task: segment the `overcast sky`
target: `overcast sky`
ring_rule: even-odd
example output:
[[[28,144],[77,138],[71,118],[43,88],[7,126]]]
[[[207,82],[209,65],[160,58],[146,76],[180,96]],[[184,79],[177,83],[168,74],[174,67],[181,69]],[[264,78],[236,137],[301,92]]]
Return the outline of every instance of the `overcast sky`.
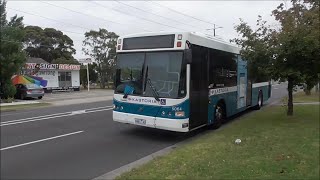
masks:
[[[209,33],[213,34],[212,31],[205,30],[213,27],[215,23],[217,27],[223,27],[216,30],[216,35],[226,40],[237,37],[237,34],[233,27],[240,22],[238,18],[242,18],[252,26],[255,26],[258,14],[260,15],[271,24],[275,24],[275,20],[271,15],[271,11],[275,9],[282,1],[118,1],[59,1],[17,1],[9,0],[7,4],[7,14],[8,18],[16,14],[23,16],[25,25],[36,25],[42,27],[49,27],[57,29],[68,35],[74,42],[75,48],[77,52],[74,58],[81,58],[85,57],[82,51],[82,42],[84,39],[84,33],[92,29],[97,30],[103,28],[121,35],[149,31],[193,31]]]

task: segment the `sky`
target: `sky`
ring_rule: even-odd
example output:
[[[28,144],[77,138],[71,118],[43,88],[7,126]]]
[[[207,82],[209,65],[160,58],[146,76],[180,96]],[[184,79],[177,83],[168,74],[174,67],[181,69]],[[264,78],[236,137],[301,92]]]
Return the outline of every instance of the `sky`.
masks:
[[[271,25],[276,25],[276,22],[271,15],[272,10],[285,1],[214,1],[216,0],[208,1],[115,1],[117,0],[101,1],[39,1],[35,0],[31,1],[24,1],[8,0],[7,5],[7,18],[11,17],[15,15],[24,16],[24,25],[35,25],[43,28],[48,27],[58,29],[71,38],[74,42],[74,46],[76,50],[75,59],[88,57],[82,51],[82,42],[84,39],[84,33],[91,30],[97,30],[102,27],[119,35],[124,35],[150,31],[154,32],[163,31],[181,31],[200,32],[214,35],[212,30],[207,30],[213,28],[214,24],[220,28],[216,29],[216,36],[227,41],[239,36],[234,29],[235,25],[239,24],[241,18],[251,26],[255,28],[258,14]]]

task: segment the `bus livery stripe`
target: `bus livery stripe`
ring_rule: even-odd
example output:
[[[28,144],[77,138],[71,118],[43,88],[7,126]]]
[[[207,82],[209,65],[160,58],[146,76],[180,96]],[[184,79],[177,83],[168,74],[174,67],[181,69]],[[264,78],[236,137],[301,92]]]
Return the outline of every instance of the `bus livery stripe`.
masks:
[[[260,83],[254,83],[252,86],[252,88],[260,87],[269,85],[269,82],[262,82]]]

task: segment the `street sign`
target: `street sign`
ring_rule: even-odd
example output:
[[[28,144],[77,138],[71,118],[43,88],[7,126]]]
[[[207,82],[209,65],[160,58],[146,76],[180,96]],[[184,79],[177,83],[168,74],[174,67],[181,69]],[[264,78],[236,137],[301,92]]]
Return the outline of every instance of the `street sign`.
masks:
[[[82,58],[78,59],[79,63],[91,63],[92,62],[91,58]]]
[[[79,61],[79,63],[87,63],[87,87],[89,92],[90,88],[90,84],[89,81],[90,83],[89,76],[89,70],[88,66],[89,68],[89,63],[93,62],[92,61],[91,58],[81,58],[77,61]]]

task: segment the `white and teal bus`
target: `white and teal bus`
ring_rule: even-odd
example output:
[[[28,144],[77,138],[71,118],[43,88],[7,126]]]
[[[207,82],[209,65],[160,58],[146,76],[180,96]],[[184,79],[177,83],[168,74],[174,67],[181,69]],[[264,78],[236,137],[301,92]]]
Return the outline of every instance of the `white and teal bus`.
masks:
[[[249,68],[247,62],[243,60],[239,54],[240,49],[233,45],[212,37],[196,33],[184,32],[162,33],[147,33],[130,35],[119,37],[117,44],[117,53],[113,116],[113,121],[148,127],[180,132],[188,132],[204,126],[211,126],[217,129],[228,118],[251,107],[259,109],[263,104],[271,96],[271,88],[270,81],[265,77],[257,77],[257,75],[248,73]]]

